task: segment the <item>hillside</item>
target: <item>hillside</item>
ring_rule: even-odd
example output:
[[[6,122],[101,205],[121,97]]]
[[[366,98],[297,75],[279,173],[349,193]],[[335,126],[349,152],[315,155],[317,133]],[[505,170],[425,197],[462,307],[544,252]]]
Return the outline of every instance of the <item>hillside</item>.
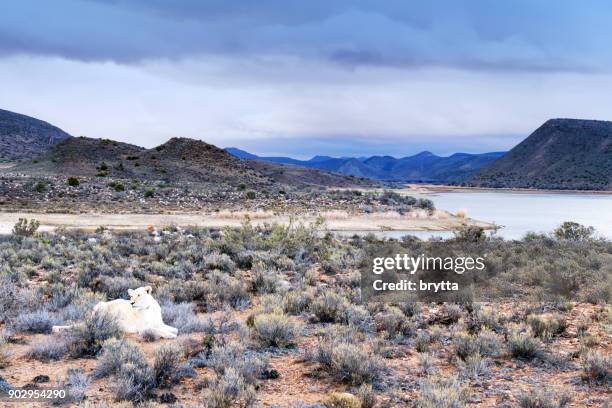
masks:
[[[612,190],[612,122],[589,120],[565,119],[552,119],[545,123],[522,142],[507,153],[484,168],[468,180],[469,185],[485,187],[559,189],[594,190]]]
[[[372,184],[370,182],[342,175],[317,170],[237,158],[222,149],[199,140],[183,138],[173,138],[161,145],[151,149],[106,139],[95,139],[83,137],[77,137],[62,141],[51,147],[48,151],[30,162],[20,164],[9,171],[38,175],[60,174],[67,176],[90,176],[160,180],[171,182],[188,182],[238,185],[243,184],[252,188],[263,188],[276,183],[299,186],[325,186],[348,187]]]
[[[269,162],[290,164],[329,171],[359,177],[365,177],[378,180],[399,181],[415,181],[445,183],[456,183],[461,182],[478,170],[502,155],[504,153],[496,152],[479,154],[457,153],[448,157],[438,156],[430,152],[422,152],[416,155],[397,159],[391,156],[375,156],[363,158],[334,158],[326,156],[316,156],[309,160],[298,160],[286,157],[260,157],[240,149],[234,148],[226,148],[228,152],[238,157],[263,160]]]
[[[52,145],[60,141],[71,137],[68,133],[46,122],[24,115],[0,109],[0,161],[10,161],[27,160],[46,151]]]

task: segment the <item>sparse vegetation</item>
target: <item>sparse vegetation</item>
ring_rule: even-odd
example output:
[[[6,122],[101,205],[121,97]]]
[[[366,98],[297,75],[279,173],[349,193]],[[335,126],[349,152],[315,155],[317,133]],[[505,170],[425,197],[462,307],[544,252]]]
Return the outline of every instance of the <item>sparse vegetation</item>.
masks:
[[[487,278],[493,287],[520,287],[521,293],[511,291],[511,308],[503,298],[498,304],[460,303],[364,303],[359,295],[359,266],[365,246],[378,242],[374,237],[342,238],[322,233],[317,225],[257,226],[247,223],[241,227],[224,229],[161,227],[156,232],[114,231],[102,227],[94,232],[66,231],[0,239],[0,321],[6,333],[0,336],[0,364],[10,374],[19,358],[75,367],[81,357],[96,358],[82,373],[65,370],[51,380],[76,388],[74,404],[96,403],[82,386],[84,375],[102,386],[105,399],[139,404],[166,401],[184,402],[178,387],[200,406],[229,407],[267,400],[278,378],[288,382],[297,374],[305,387],[319,387],[318,381],[337,388],[337,395],[322,393],[318,402],[351,401],[359,406],[405,406],[409,400],[422,407],[461,407],[484,395],[479,383],[498,379],[501,374],[513,378],[532,367],[554,379],[573,377],[577,383],[568,385],[578,401],[600,397],[610,382],[609,335],[606,331],[612,315],[607,304],[592,305],[557,297],[536,302],[522,294],[538,296],[540,287],[559,287],[584,301],[593,287],[601,287],[609,267],[610,243],[604,240],[572,241],[541,236],[514,242],[491,239],[445,241],[445,247],[487,251]],[[99,300],[125,297],[129,288],[152,285],[165,323],[179,329],[180,338],[163,342],[151,333],[124,337],[110,317],[90,313]],[[551,399],[526,393],[518,388],[501,391],[489,387],[492,398],[512,398],[522,406],[545,407],[563,406],[560,394]],[[430,253],[437,243],[415,240],[396,241],[414,253]],[[60,334],[49,333],[55,325],[74,325]],[[18,387],[32,380],[16,374]],[[192,382],[180,384],[185,376],[195,377]],[[548,277],[561,270],[563,279]],[[397,375],[398,371],[410,373],[409,379]],[[555,258],[562,252],[563,263]],[[23,352],[11,352],[19,346]]]

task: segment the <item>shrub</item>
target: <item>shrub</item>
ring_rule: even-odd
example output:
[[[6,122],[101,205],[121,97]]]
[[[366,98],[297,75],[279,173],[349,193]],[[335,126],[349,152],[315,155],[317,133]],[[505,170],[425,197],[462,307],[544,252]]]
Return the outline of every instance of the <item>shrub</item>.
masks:
[[[96,355],[101,349],[105,341],[113,337],[117,338],[121,337],[121,331],[114,317],[106,313],[99,312],[95,312],[85,319],[84,323],[75,327],[70,336],[70,348],[71,354],[75,357],[91,357]]]
[[[419,366],[420,372],[424,374],[429,375],[436,371],[435,362],[433,356],[429,353],[420,353],[418,356]]]
[[[138,365],[131,363],[127,363],[122,365],[116,376],[113,386],[116,399],[120,401],[130,401],[136,403],[144,401],[150,397],[155,387],[155,383],[152,369],[147,365]]]
[[[398,303],[397,307],[408,317],[414,317],[418,316],[421,312],[422,308],[422,304],[420,302],[414,301],[406,301],[408,302],[404,302]]]
[[[333,392],[328,394],[326,399],[324,403],[325,407],[332,408],[361,408],[361,401],[355,396],[349,393],[343,392]]]
[[[489,373],[489,361],[478,354],[474,354],[467,357],[463,366],[463,375],[473,379],[477,378],[482,377]]]
[[[436,209],[435,208],[433,201],[428,199],[422,198],[420,198],[416,200],[415,206],[419,208],[427,210],[431,212]]]
[[[500,347],[500,342],[498,337],[494,332],[487,330],[483,330],[479,334],[474,336],[470,335],[466,332],[460,332],[455,335],[453,339],[453,346],[455,354],[461,359],[465,360],[474,355],[483,356],[493,356],[498,354]]]
[[[204,392],[204,400],[207,408],[230,408],[236,405],[237,400],[243,400],[243,406],[251,406],[254,401],[255,395],[255,391],[253,386],[245,382],[243,377],[238,372],[232,368],[228,368],[222,376],[217,378],[212,381]]]
[[[154,196],[155,195],[155,191],[153,187],[147,187],[144,193],[144,197],[146,198],[150,198]]]
[[[231,343],[226,345],[213,347],[208,358],[205,359],[203,365],[212,368],[216,373],[223,375],[228,367],[237,371],[244,379],[247,384],[254,384],[257,378],[261,377],[268,369],[268,361],[263,357],[255,353],[246,351],[243,346],[237,343]]]
[[[556,315],[552,317],[532,315],[527,317],[527,322],[531,328],[534,336],[542,339],[549,338],[564,332],[567,326],[565,319],[562,316]]]
[[[340,320],[343,311],[346,307],[347,302],[345,298],[329,290],[328,290],[314,299],[310,305],[309,309],[317,318],[320,322],[334,322]]]
[[[30,346],[26,353],[26,357],[36,360],[46,362],[52,360],[59,360],[67,354],[69,350],[65,340],[53,336],[51,337],[47,337],[32,344]]]
[[[2,369],[8,366],[9,365],[9,361],[12,354],[11,350],[8,348],[6,339],[4,337],[0,337],[0,369]]]
[[[62,387],[67,389],[67,395],[71,403],[76,403],[80,402],[85,399],[85,393],[89,380],[87,376],[82,369],[78,368],[70,368],[67,372],[67,380]]]
[[[300,329],[299,324],[290,320],[285,314],[272,313],[270,314],[262,314],[258,315],[254,318],[253,329],[253,336],[261,345],[268,347],[286,347],[293,344],[297,336]]]
[[[595,230],[592,226],[587,227],[577,223],[568,221],[561,224],[553,233],[556,238],[560,240],[565,240],[573,242],[581,242],[588,241],[592,236]]]
[[[287,291],[283,296],[283,308],[286,313],[294,315],[298,315],[307,310],[309,306],[312,302],[314,298],[313,294],[307,291]]]
[[[246,196],[248,199],[252,199],[251,200],[256,198],[256,194],[255,191],[249,190],[251,191],[247,191]]]
[[[125,191],[125,187],[122,183],[114,181],[108,184],[108,186],[112,188],[117,192],[121,192]]]
[[[140,350],[137,345],[128,340],[122,339],[116,339],[112,338],[104,342],[100,355],[97,360],[97,364],[92,374],[92,378],[100,378],[116,374],[119,372],[123,364],[131,364],[136,365],[143,364],[146,360],[144,355]]]
[[[521,408],[562,408],[568,405],[571,400],[571,396],[565,392],[551,391],[539,389],[535,389],[528,392],[522,392],[517,395],[517,402]]]
[[[34,191],[38,192],[39,193],[43,193],[45,190],[46,192],[47,185],[45,182],[39,181],[34,186]]]
[[[79,186],[80,182],[78,178],[76,177],[68,177],[67,182],[68,185],[74,187]]]
[[[415,333],[415,326],[408,319],[402,311],[395,307],[390,307],[388,310],[382,313],[378,314],[375,318],[377,329],[386,331],[390,338],[394,337],[399,334],[404,335],[409,335]]]
[[[462,312],[461,306],[457,304],[453,303],[444,303],[441,309],[440,313],[435,319],[439,322],[447,325],[455,323],[461,318]]]
[[[460,408],[465,405],[466,395],[465,389],[461,385],[457,379],[452,376],[447,378],[431,378],[425,381],[421,385],[419,395],[416,403],[416,407],[421,408]]]
[[[214,325],[211,319],[204,320],[196,315],[193,309],[194,305],[191,303],[167,303],[162,306],[162,317],[164,322],[168,325],[175,327],[179,330],[179,333],[185,334],[197,332],[211,333],[214,332]]]
[[[357,346],[343,342],[338,342],[328,340],[318,343],[314,358],[324,369],[341,381],[346,382],[352,385],[360,385],[364,383],[370,383],[379,378],[382,372],[383,366],[382,362],[379,357],[371,355]]]
[[[524,333],[513,333],[508,340],[508,350],[511,356],[515,358],[533,359],[541,354],[541,343],[535,338],[532,335]]]
[[[485,241],[487,237],[485,232],[482,227],[472,226],[468,226],[460,229],[454,232],[454,236],[456,242],[476,243]]]
[[[357,393],[357,397],[358,397],[361,404],[359,408],[373,408],[376,404],[376,396],[370,384],[362,384],[359,388]]]
[[[160,347],[156,351],[153,366],[153,375],[156,387],[166,387],[179,380],[178,374],[182,352],[179,347],[173,344],[169,344]]]
[[[414,343],[416,351],[420,353],[423,353],[429,350],[429,343],[431,342],[431,338],[429,334],[426,332],[421,332],[417,334],[417,335]]]
[[[602,383],[608,383],[612,382],[612,358],[608,356],[604,356],[596,351],[587,351],[582,358],[583,377],[587,380]]]
[[[56,315],[45,310],[41,310],[33,312],[22,314],[17,317],[14,322],[14,328],[19,331],[35,333],[43,333],[47,334],[51,332],[53,326],[59,324],[60,320]]]
[[[40,225],[39,221],[32,219],[28,222],[27,218],[19,218],[17,223],[14,226],[12,232],[13,236],[26,237],[30,237],[34,235],[38,229]]]

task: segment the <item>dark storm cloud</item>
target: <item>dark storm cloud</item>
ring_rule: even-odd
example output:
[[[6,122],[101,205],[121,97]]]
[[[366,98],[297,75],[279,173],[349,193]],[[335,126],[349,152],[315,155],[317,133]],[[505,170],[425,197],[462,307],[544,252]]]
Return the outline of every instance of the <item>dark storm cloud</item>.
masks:
[[[158,0],[58,0],[52,1],[21,0],[0,5],[0,55],[27,54],[54,56],[85,61],[113,61],[121,63],[137,63],[144,60],[161,59],[173,60],[190,57],[213,55],[236,57],[286,56],[321,61],[350,68],[362,66],[417,67],[434,66],[481,70],[538,71],[574,71],[607,70],[611,67],[609,39],[612,31],[608,22],[612,12],[612,3],[603,1],[466,1],[447,1],[363,0],[359,1],[329,0],[292,1],[288,0],[261,0],[257,1],[187,0],[164,1]]]

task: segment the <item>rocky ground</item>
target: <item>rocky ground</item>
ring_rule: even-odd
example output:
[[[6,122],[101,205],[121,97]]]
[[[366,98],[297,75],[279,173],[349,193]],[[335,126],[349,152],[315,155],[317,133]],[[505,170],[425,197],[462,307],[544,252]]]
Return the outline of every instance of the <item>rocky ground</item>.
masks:
[[[256,188],[243,184],[237,186],[220,183],[171,183],[131,179],[118,179],[107,177],[77,177],[71,186],[67,176],[31,176],[6,174],[0,176],[0,211],[21,211],[28,210],[41,212],[64,213],[96,212],[117,213],[211,212],[226,211],[272,211],[276,213],[309,214],[335,210],[356,214],[379,213],[391,211],[406,213],[416,209],[433,209],[433,203],[429,200],[404,197],[391,193],[370,194],[355,190],[329,190],[322,188],[282,188],[277,185],[270,189]]]

